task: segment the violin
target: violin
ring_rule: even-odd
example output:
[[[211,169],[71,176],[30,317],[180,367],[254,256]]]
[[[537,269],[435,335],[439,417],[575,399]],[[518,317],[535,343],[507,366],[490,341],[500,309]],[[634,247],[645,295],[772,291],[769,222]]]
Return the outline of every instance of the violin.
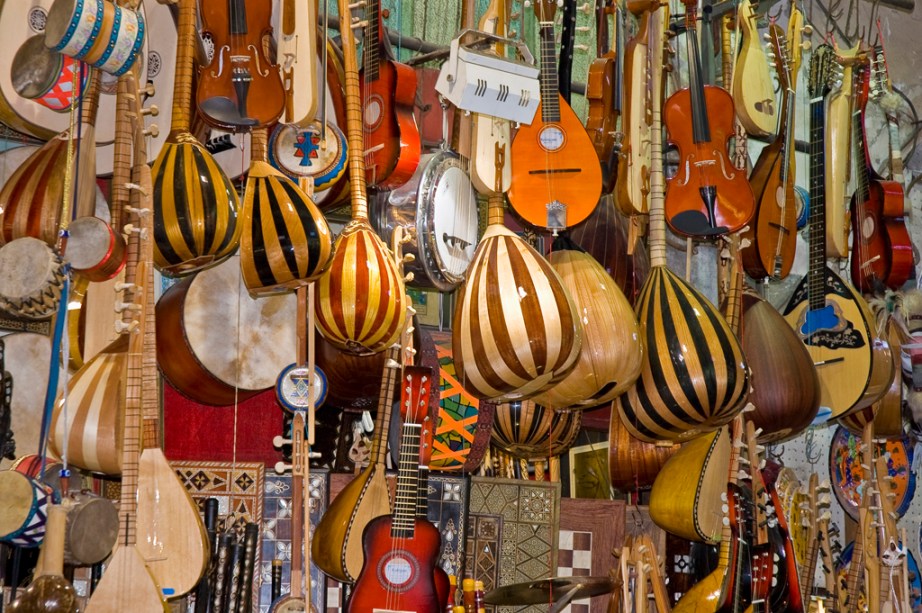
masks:
[[[246,131],[274,123],[284,111],[286,97],[278,66],[270,62],[265,54],[263,41],[273,33],[270,23],[272,3],[261,0],[199,0],[204,33],[213,40],[214,52],[211,62],[200,72],[196,99],[199,111],[206,122],[216,128],[228,131]]]
[[[664,120],[671,144],[679,150],[678,174],[667,180],[665,198],[665,214],[667,223],[676,232],[686,236],[706,238],[737,231],[749,222],[755,210],[754,196],[745,173],[734,166],[728,156],[728,143],[734,132],[733,122],[735,115],[733,99],[725,89],[702,83],[702,70],[695,23],[697,10],[695,2],[688,0],[686,4],[686,36],[689,60],[689,86],[676,92],[667,99],[664,108]]]
[[[598,0],[596,11],[597,45],[597,58],[590,63],[587,85],[588,114],[586,122],[586,130],[591,138],[602,167],[602,184],[603,194],[609,194],[614,189],[620,150],[616,129],[618,119],[621,113],[624,52],[624,13],[616,0]],[[613,15],[615,30],[614,40],[609,44],[609,15]]]
[[[904,189],[900,182],[882,179],[871,163],[866,140],[866,108],[870,93],[870,64],[864,64],[857,68],[856,81],[857,90],[855,100],[856,107],[853,117],[853,154],[857,167],[856,188],[850,203],[853,238],[851,258],[851,277],[855,286],[862,292],[882,293],[885,286],[894,289],[901,288],[913,270],[912,244],[904,221]],[[881,79],[881,63],[874,62],[875,79]],[[882,87],[877,83],[874,89],[876,98],[883,93]]]

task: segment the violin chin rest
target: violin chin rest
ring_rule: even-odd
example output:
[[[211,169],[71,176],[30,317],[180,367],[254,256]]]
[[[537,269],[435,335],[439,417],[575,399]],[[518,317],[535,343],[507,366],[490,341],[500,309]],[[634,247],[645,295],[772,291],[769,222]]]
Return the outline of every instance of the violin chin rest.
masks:
[[[688,210],[678,213],[669,220],[669,225],[678,232],[684,235],[696,237],[708,237],[722,235],[728,233],[728,228],[724,226],[714,227],[710,222],[707,216],[701,212],[696,210]]]
[[[199,105],[201,112],[219,122],[229,126],[255,126],[259,123],[257,119],[242,116],[239,111],[237,104],[231,99],[225,96],[215,96],[204,100]]]

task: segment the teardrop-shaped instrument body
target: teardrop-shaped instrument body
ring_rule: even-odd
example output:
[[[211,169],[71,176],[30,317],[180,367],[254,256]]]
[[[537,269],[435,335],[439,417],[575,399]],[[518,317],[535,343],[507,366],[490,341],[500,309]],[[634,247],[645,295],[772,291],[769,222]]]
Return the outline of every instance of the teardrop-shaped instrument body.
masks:
[[[632,491],[651,488],[657,475],[670,457],[679,449],[678,445],[660,445],[642,441],[631,435],[620,419],[613,403],[611,407],[612,411],[609,426],[609,448],[608,463],[611,486],[621,491]]]
[[[459,291],[453,319],[452,350],[459,380],[468,392],[480,399],[501,402],[526,399],[551,387],[565,377],[575,365],[581,347],[581,331],[575,306],[559,276],[545,259],[517,235],[501,224],[491,224],[487,229],[477,248],[466,280]]]
[[[636,309],[646,349],[641,375],[633,386],[617,400],[620,417],[633,436],[649,442],[689,440],[728,423],[743,407],[749,392],[749,370],[739,342],[725,320],[710,302],[694,288],[663,266],[654,266],[645,284]]]

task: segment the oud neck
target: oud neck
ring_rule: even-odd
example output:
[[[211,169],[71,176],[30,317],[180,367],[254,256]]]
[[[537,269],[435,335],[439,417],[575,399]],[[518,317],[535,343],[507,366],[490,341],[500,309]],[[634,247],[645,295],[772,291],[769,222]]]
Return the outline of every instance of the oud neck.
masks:
[[[368,220],[367,193],[364,158],[364,146],[362,108],[358,75],[358,66],[356,56],[356,47],[351,27],[342,27],[341,32],[342,40],[346,105],[346,129],[352,203],[352,216],[354,220]],[[339,15],[352,15],[348,0],[338,0]],[[365,55],[378,46],[372,44],[366,47]],[[372,0],[377,9],[377,0]]]
[[[825,96],[821,94],[810,101],[810,168],[809,257],[808,288],[809,310],[817,310],[825,306],[825,244],[826,228],[825,193]]]
[[[539,78],[541,91],[542,121],[546,123],[558,122],[560,118],[559,95],[559,83],[556,59],[556,45],[553,22],[544,22],[540,24],[540,51],[541,65]]]
[[[385,458],[387,447],[387,438],[384,434],[390,425],[394,393],[400,370],[399,358],[401,349],[400,345],[394,345],[388,350],[385,362],[382,388],[379,397],[378,407],[375,424],[375,437],[373,441],[371,452],[371,466],[378,465],[382,467],[385,463]]]
[[[420,481],[420,464],[421,424],[406,421],[403,426],[402,431],[397,482],[395,496],[391,536],[395,538],[408,538],[413,536],[415,524],[419,509]]]
[[[651,141],[650,148],[651,153],[649,207],[649,245],[651,266],[666,267],[666,230],[664,206],[665,200],[665,181],[663,169],[662,139],[663,65],[663,38],[666,16],[666,8],[662,6],[650,11],[648,20],[647,80],[650,92]]]

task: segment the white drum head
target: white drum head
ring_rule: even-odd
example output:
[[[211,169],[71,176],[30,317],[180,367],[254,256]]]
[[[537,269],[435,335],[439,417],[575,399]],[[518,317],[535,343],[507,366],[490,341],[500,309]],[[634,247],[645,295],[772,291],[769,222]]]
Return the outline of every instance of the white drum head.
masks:
[[[463,278],[472,260],[478,237],[478,219],[477,198],[469,178],[460,167],[453,165],[446,169],[438,179],[434,188],[433,220],[434,230],[432,237],[441,269],[450,276],[456,278]]]

